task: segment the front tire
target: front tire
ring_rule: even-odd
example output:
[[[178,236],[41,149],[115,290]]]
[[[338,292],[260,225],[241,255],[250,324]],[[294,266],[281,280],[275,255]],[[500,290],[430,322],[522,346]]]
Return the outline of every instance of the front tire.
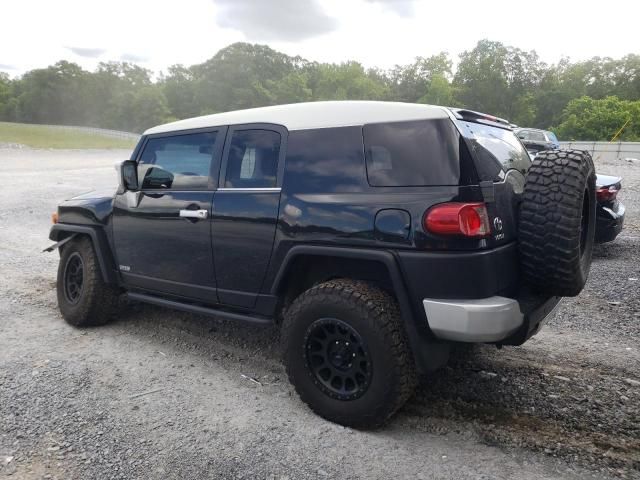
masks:
[[[342,279],[318,284],[295,299],[285,315],[281,338],[288,377],[301,398],[314,412],[330,421],[357,428],[370,428],[380,426],[403,405],[413,392],[417,381],[414,361],[408,346],[397,303],[388,293],[366,282]]]
[[[62,248],[57,278],[57,298],[60,311],[66,322],[77,327],[96,326],[105,324],[110,320],[117,305],[118,299],[117,291],[103,281],[97,257],[90,239],[86,237],[80,237],[69,242]]]

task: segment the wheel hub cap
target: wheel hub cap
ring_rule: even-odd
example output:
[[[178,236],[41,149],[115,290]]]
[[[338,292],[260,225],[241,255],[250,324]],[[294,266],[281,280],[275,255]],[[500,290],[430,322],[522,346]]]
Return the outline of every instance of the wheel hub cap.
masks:
[[[341,320],[330,318],[321,318],[312,323],[307,330],[305,340],[305,360],[308,371],[315,384],[326,394],[333,398],[341,400],[353,400],[363,395],[369,387],[372,373],[372,365],[367,346],[360,335],[349,325]]]

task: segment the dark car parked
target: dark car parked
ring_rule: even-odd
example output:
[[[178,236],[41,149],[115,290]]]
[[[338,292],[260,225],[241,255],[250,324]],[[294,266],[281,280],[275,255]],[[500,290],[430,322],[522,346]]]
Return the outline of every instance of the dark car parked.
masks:
[[[556,136],[553,132],[544,130],[529,128],[515,128],[514,130],[519,139],[521,140],[529,152],[536,154],[544,150],[558,149],[560,146],[559,142]]]
[[[622,187],[620,177],[596,174],[597,194],[597,210],[596,243],[603,243],[613,241],[622,230],[624,222],[625,208],[623,204],[617,200],[617,195]],[[530,128],[515,128],[514,131],[522,142],[532,158],[542,151],[547,150],[559,149],[561,145],[553,132]]]
[[[624,222],[625,208],[623,204],[617,199],[617,195],[622,187],[620,177],[597,174],[596,178],[597,214],[596,235],[595,239],[597,243],[601,243],[613,241],[622,230]]]
[[[451,347],[460,343],[522,344],[537,332],[563,296],[579,295],[589,273],[596,220],[595,172],[590,156],[580,151],[541,152],[533,162],[505,120],[474,112],[423,105],[376,102],[320,102],[229,112],[175,122],[147,130],[129,160],[122,162],[118,191],[79,196],[60,204],[50,237],[60,249],[58,303],[64,319],[74,326],[102,325],[115,315],[118,296],[196,313],[263,324],[280,324],[283,357],[288,375],[303,401],[319,414],[341,424],[362,427],[380,425],[410,397],[419,375],[445,365]]]

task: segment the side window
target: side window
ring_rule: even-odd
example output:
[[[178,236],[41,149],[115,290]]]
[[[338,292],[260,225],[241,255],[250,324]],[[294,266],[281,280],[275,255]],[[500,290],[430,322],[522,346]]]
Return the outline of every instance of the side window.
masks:
[[[228,155],[224,183],[224,188],[272,188],[276,186],[281,137],[279,133],[269,130],[256,129],[252,130],[237,130],[233,132]]]
[[[138,165],[138,176],[142,189],[171,189],[175,190],[206,189],[209,184],[210,172],[217,132],[200,133],[156,138],[149,139],[142,152]]]
[[[286,190],[292,194],[299,193],[361,192],[368,189],[365,166],[362,135],[362,127],[356,126],[325,128],[293,131],[289,133],[283,183]]]
[[[461,137],[454,124],[448,119],[427,120],[373,124],[365,125],[363,129],[368,182],[372,186],[416,186],[459,185],[469,181],[468,161],[464,155]]]

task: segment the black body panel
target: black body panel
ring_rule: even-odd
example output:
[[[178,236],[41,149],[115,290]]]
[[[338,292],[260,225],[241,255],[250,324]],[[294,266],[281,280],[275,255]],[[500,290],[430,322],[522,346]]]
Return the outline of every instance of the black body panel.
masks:
[[[211,232],[219,299],[222,304],[233,305],[246,308],[253,308],[261,288],[270,261],[277,219],[280,195],[280,190],[251,192],[230,190],[215,192]]]
[[[59,242],[70,235],[77,234],[88,235],[91,239],[98,258],[102,276],[105,283],[113,285],[119,285],[120,281],[116,270],[112,247],[102,226],[90,225],[79,225],[58,223],[52,226],[50,231],[49,238],[53,241]]]
[[[206,210],[210,217],[213,192],[205,191],[186,192],[182,191],[164,191],[160,192],[129,192],[115,197],[113,214],[114,244],[118,264],[124,283],[129,286],[170,293],[213,303],[217,302],[210,234],[210,223],[208,219],[180,218],[179,210]]]
[[[504,246],[479,252],[432,252],[398,251],[397,255],[412,296],[419,301],[424,298],[445,299],[457,298],[462,299],[483,298],[499,294],[505,296],[513,295],[518,286],[518,250],[516,242]]]

